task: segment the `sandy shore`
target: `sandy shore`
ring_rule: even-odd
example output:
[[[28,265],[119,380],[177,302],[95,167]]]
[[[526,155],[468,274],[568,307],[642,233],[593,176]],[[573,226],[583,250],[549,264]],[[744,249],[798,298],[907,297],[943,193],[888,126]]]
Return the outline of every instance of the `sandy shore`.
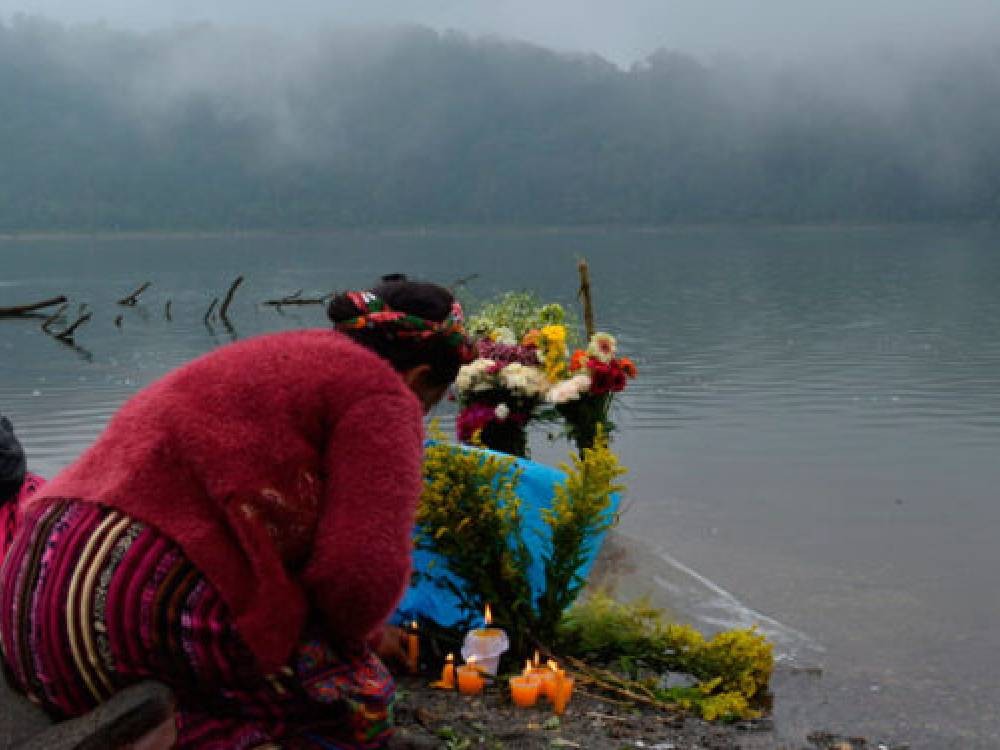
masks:
[[[620,750],[635,748],[666,750],[904,750],[907,746],[835,734],[816,729],[806,732],[800,740],[789,736],[769,718],[732,724],[710,723],[688,717],[626,707],[591,694],[577,692],[563,716],[557,718],[545,703],[526,710],[513,706],[501,681],[488,688],[482,696],[466,697],[454,692],[429,688],[427,678],[405,677],[399,680],[400,695],[398,711],[399,735],[393,744],[397,749],[437,748],[456,750],[478,748],[532,750],[557,747]],[[786,674],[781,680],[812,679],[809,675]]]

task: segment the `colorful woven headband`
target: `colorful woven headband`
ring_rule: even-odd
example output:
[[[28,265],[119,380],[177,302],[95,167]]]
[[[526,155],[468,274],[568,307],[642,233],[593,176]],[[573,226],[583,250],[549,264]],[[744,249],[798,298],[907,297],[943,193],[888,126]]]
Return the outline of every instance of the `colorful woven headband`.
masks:
[[[443,322],[430,321],[410,313],[394,310],[377,295],[370,291],[356,292],[347,292],[347,296],[358,310],[359,316],[336,323],[337,330],[356,330],[376,328],[392,328],[398,337],[424,339],[440,336],[459,350],[465,363],[474,358],[474,353],[465,335],[463,310],[457,300],[453,303],[451,311]]]

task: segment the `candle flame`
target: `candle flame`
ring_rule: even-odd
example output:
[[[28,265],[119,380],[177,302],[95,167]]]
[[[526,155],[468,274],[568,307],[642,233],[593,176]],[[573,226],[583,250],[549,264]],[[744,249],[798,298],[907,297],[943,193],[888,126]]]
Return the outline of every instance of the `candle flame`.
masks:
[[[540,655],[538,650],[536,650],[534,654],[534,664],[536,667],[539,666],[540,662]]]
[[[454,655],[453,653],[449,653],[446,658],[446,661],[451,662],[455,661],[454,660]]]
[[[556,661],[552,660],[548,660],[547,663],[548,668],[552,670],[553,671],[557,671],[558,669],[558,665]]]
[[[414,619],[411,624],[411,628],[414,630],[418,630],[419,626],[418,622]]]
[[[489,604],[486,604],[485,611],[485,622],[487,626],[492,625],[492,612]]]
[[[526,665],[525,670],[526,674],[532,670],[532,663],[530,659],[526,661]]]

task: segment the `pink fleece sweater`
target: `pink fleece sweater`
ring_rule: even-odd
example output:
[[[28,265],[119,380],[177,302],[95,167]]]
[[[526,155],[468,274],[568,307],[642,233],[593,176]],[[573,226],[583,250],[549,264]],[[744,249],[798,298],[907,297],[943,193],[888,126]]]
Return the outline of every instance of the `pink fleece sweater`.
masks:
[[[387,362],[340,334],[327,330],[311,330],[258,337],[221,348],[165,376],[125,403],[93,446],[40,491],[33,503],[64,497],[104,503],[152,526],[174,540],[221,593],[236,621],[237,628],[265,670],[272,671],[287,661],[311,609],[324,618],[331,638],[355,641],[371,636],[393,611],[409,580],[413,518],[421,486],[422,410],[418,400]]]

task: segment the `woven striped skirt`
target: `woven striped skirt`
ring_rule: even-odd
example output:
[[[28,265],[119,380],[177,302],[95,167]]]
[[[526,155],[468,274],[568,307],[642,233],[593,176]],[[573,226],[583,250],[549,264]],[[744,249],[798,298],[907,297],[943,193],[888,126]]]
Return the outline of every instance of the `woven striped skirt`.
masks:
[[[376,655],[367,649],[341,650],[317,635],[305,636],[288,665],[275,674],[263,674],[237,632],[219,593],[187,559],[178,546],[153,529],[107,507],[78,501],[63,501],[35,511],[22,520],[0,571],[0,650],[13,685],[58,718],[81,715],[129,684],[146,679],[159,680],[174,689],[177,703],[178,747],[234,750],[278,746],[286,748],[379,748],[387,741],[392,721],[393,680]]]

